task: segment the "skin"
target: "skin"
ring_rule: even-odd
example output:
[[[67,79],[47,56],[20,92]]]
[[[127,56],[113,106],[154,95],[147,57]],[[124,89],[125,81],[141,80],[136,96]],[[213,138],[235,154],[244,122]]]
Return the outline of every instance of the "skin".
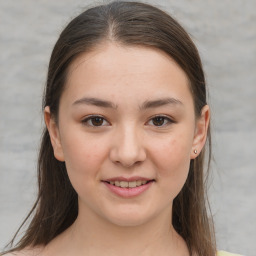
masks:
[[[73,225],[41,250],[41,255],[132,255],[171,255],[184,256],[189,255],[186,244],[173,228],[171,223],[172,207],[172,202],[184,185],[188,174],[190,160],[195,158],[201,151],[205,143],[210,116],[209,107],[205,106],[200,117],[196,119],[194,111],[194,104],[187,77],[183,70],[166,54],[156,49],[141,47],[126,47],[113,43],[106,43],[96,49],[92,52],[81,55],[72,64],[69,70],[68,80],[60,101],[58,124],[51,115],[49,107],[45,107],[45,121],[49,131],[55,156],[60,161],[65,161],[69,177],[79,197],[79,216]],[[102,181],[117,176],[129,177],[140,176],[155,180],[147,190],[138,196],[131,198],[124,198],[112,193]],[[97,106],[92,101],[88,102],[83,98],[95,98],[112,103],[113,107]],[[105,118],[100,120],[100,126],[94,127],[95,121],[87,118],[91,115],[95,115]],[[145,103],[169,98],[171,100],[153,107]],[[158,123],[155,115],[164,117]],[[196,148],[197,154],[193,153]]]

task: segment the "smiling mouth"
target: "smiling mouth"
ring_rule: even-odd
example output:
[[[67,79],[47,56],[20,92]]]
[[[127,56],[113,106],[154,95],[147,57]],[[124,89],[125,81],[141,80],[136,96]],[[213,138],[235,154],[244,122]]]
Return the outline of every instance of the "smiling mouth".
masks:
[[[151,182],[153,182],[156,180],[147,180],[149,181],[143,180],[138,180],[134,181],[128,181],[130,182],[126,181],[103,181],[114,186],[124,188],[133,188],[142,186]]]

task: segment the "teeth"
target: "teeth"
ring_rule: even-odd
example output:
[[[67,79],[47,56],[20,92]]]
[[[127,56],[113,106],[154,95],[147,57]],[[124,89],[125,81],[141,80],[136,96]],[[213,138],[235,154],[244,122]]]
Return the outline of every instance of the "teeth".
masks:
[[[129,187],[132,188],[136,187],[136,181],[131,181],[133,182],[129,182]]]
[[[141,186],[142,182],[143,181],[136,181],[136,186]]]
[[[142,181],[143,180],[139,180],[137,181],[133,181],[129,182],[125,181],[112,181],[108,182],[112,185],[113,185],[124,188],[134,188],[139,186],[144,185],[148,182],[144,180]]]
[[[120,182],[120,187],[125,188],[127,188],[129,186],[129,182],[123,181]]]

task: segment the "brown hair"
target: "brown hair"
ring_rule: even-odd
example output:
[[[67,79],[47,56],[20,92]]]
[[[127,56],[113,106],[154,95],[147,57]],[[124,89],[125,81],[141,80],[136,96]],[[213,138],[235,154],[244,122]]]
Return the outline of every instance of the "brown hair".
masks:
[[[201,62],[197,49],[187,33],[173,18],[163,11],[148,4],[133,2],[114,1],[108,4],[102,5],[88,9],[72,20],[63,31],[55,45],[50,60],[46,87],[43,102],[43,108],[48,105],[54,117],[58,120],[58,110],[60,98],[64,89],[69,66],[80,54],[92,51],[97,46],[107,40],[116,42],[122,45],[150,47],[164,51],[183,69],[189,78],[191,91],[193,96],[196,116],[200,116],[202,108],[206,105],[206,84]],[[15,238],[20,229],[32,218],[24,235],[12,251],[23,249],[28,246],[46,245],[54,238],[70,226],[76,219],[78,212],[78,200],[77,195],[68,178],[65,164],[55,159],[48,131],[45,127],[43,134],[38,162],[38,182],[39,190],[37,199],[32,209],[9,245],[13,246]],[[186,242],[191,255],[194,253],[199,256],[216,256],[215,239],[211,222],[207,216],[207,196],[205,183],[209,169],[209,162],[206,174],[203,170],[205,153],[204,150],[195,160],[191,160],[189,174],[185,184],[178,196],[173,201],[173,226]],[[210,131],[208,131],[208,138],[209,150],[208,161],[210,161],[211,153]]]

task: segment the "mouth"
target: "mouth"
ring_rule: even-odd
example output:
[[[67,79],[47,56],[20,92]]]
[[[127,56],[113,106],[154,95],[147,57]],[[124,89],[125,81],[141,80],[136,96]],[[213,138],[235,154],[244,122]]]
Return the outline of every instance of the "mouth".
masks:
[[[153,179],[151,180],[137,180],[131,181],[119,180],[103,181],[104,182],[117,187],[124,188],[133,188],[140,187],[149,183],[154,182],[156,181]]]
[[[131,198],[145,194],[147,190],[151,190],[155,187],[153,185],[156,181],[155,179],[147,178],[139,176],[128,177],[124,177],[118,176],[120,177],[113,177],[109,179],[105,179],[101,181],[111,193],[123,198]]]
[[[154,187],[153,184],[157,181],[153,179],[148,179],[140,177],[125,178],[123,177],[117,177],[107,180],[102,180],[103,184],[105,184],[107,189],[112,193],[113,193],[118,196],[124,198],[132,198],[140,195],[146,193],[145,191],[150,190],[150,188]]]

